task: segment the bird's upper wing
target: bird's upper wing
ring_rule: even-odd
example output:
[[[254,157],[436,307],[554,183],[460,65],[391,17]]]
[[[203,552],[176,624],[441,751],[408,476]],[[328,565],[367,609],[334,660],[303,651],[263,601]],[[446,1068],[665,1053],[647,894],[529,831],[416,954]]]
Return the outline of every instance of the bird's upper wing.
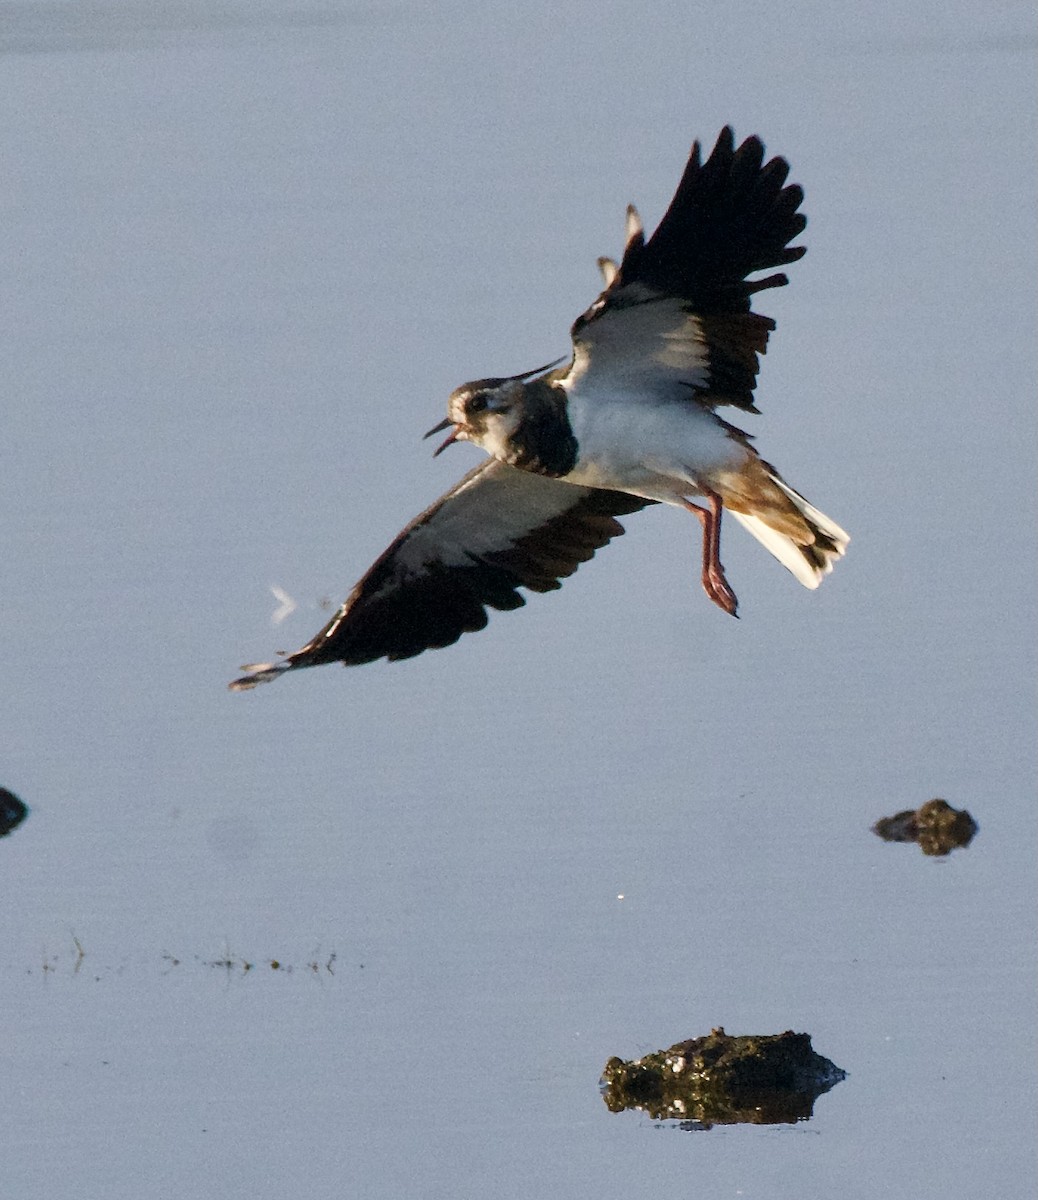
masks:
[[[567,370],[555,376],[569,389],[578,387],[592,394],[601,390],[686,397],[708,406],[734,405],[752,412],[759,353],[764,353],[774,321],[751,311],[751,294],[788,283],[784,272],[751,281],[748,276],[795,261],[805,253],[805,247],[788,245],[804,228],[807,220],[798,210],[804,195],[799,185],[786,185],[789,164],[777,157],[764,163],[764,145],[754,136],[735,148],[732,130],[726,126],[705,163],[697,140],[674,198],[653,236],[646,242],[636,211],[628,209],[628,238],[619,268],[605,260],[606,289],[571,328],[575,357]]]
[[[404,529],[358,583],[331,621],[302,649],[280,661],[242,668],[248,672],[229,687],[244,691],[287,670],[337,661],[354,666],[383,657],[394,661],[454,643],[463,633],[482,629],[488,623],[487,606],[508,611],[526,603],[517,587],[543,592],[555,589],[598,549],[625,531],[615,517],[639,510],[652,502],[626,493],[582,487],[521,470],[492,459],[480,465]]]

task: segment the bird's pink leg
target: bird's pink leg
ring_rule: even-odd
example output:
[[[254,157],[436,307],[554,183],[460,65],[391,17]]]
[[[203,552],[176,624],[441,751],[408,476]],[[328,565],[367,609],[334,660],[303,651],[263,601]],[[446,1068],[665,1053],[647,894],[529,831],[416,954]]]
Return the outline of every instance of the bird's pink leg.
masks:
[[[710,491],[704,491],[709,508],[703,508],[682,497],[682,504],[700,520],[703,530],[702,571],[702,586],[711,600],[729,614],[737,617],[737,598],[728,583],[719,556],[722,501],[719,495]]]

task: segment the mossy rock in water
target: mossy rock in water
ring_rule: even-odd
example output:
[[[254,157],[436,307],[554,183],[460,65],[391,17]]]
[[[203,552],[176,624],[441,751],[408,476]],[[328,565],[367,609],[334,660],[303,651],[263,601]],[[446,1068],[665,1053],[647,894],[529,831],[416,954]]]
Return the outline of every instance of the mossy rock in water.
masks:
[[[810,1035],[789,1031],[776,1035],[730,1037],[719,1027],[706,1036],[678,1043],[669,1048],[630,1062],[614,1057],[607,1062],[602,1080],[605,1103],[614,1112],[637,1107],[656,1119],[671,1118],[693,1121],[707,1127],[716,1124],[751,1123],[792,1123],[811,1118],[814,1099],[844,1078],[846,1073],[813,1050]]]
[[[885,841],[916,842],[927,856],[945,856],[954,849],[968,846],[979,827],[968,811],[955,809],[943,799],[936,798],[924,803],[918,810],[905,810],[876,822],[872,830]]]

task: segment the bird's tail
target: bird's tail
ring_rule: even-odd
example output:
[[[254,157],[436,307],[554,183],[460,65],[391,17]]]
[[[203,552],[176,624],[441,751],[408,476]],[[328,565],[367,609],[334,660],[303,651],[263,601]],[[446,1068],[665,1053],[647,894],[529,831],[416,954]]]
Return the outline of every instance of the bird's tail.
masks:
[[[767,479],[766,487],[759,487],[751,505],[727,506],[735,518],[806,587],[813,589],[818,587],[823,577],[831,571],[836,560],[843,556],[850,539],[842,528],[812,505],[786,483],[770,465],[758,459]]]

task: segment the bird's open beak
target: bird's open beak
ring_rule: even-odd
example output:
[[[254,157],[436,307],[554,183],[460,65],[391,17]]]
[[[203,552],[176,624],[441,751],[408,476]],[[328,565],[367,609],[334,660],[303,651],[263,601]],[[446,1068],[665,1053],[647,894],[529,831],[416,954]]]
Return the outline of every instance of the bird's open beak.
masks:
[[[447,438],[438,446],[433,455],[435,457],[457,440],[459,432],[458,427],[448,417],[428,431],[423,437],[423,440],[429,437],[441,432],[451,426],[451,431]]]

